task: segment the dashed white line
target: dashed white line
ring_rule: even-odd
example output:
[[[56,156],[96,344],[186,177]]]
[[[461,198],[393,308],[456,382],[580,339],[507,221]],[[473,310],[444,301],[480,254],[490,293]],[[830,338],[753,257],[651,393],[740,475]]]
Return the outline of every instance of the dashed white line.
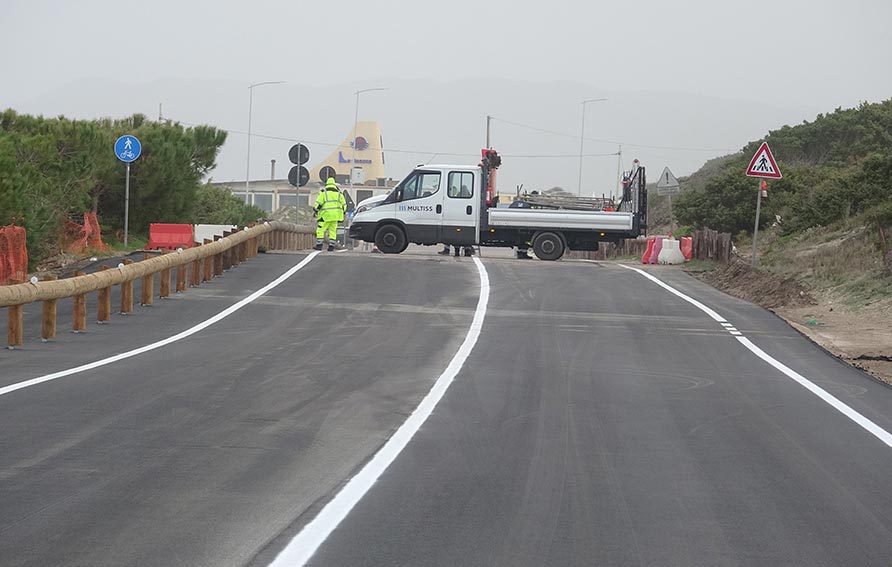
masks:
[[[812,382],[766,353],[744,336],[736,336],[739,342],[761,359],[801,385],[883,442],[888,446],[892,448],[892,434]],[[715,320],[721,323],[727,322],[718,313],[703,304],[666,284],[652,275],[639,269],[619,264],[624,268],[637,272],[670,292],[700,309]],[[737,335],[742,335],[738,330]]]
[[[279,285],[310,262],[319,252],[312,252],[299,263],[265,286],[214,316],[198,324],[175,335],[139,348],[83,365],[13,384],[0,388],[0,396],[35,385],[104,366],[154,350],[190,336],[227,317]]]
[[[410,416],[374,456],[288,544],[271,563],[272,567],[297,567],[305,565],[331,533],[338,526],[407,445],[430,415],[449,387],[469,356],[477,341],[481,331],[486,311],[490,289],[488,275],[479,257],[473,256],[480,278],[480,293],[475,314],[465,339],[447,367],[439,377],[431,390],[422,400]]]

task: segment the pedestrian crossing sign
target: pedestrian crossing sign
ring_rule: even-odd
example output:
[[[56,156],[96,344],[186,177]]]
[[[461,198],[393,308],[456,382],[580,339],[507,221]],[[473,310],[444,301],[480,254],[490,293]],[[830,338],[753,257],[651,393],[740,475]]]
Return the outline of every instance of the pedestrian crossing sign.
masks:
[[[746,172],[746,176],[776,179],[781,179],[782,175],[772,154],[767,142],[763,142],[753,157]]]

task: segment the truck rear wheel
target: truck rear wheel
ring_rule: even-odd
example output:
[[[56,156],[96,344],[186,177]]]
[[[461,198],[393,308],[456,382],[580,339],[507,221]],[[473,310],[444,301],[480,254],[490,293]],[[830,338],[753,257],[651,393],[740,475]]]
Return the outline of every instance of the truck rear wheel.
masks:
[[[565,245],[563,239],[559,234],[552,232],[541,232],[534,236],[532,243],[533,250],[536,256],[541,260],[545,260],[552,261],[561,258],[565,250]]]
[[[407,248],[408,244],[406,236],[402,229],[395,225],[389,224],[380,227],[375,234],[375,244],[382,253],[389,254],[398,254],[402,252]]]

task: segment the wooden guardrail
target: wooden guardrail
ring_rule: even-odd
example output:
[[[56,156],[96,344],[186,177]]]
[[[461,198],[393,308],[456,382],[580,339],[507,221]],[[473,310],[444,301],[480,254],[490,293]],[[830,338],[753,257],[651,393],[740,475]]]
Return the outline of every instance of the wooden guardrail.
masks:
[[[159,297],[167,297],[170,292],[171,269],[176,271],[175,291],[180,292],[186,291],[187,273],[191,271],[189,284],[194,287],[258,254],[262,246],[266,250],[298,250],[311,248],[315,241],[312,229],[280,221],[272,221],[228,234],[218,240],[176,252],[170,252],[138,262],[125,260],[116,268],[100,267],[99,271],[88,274],[77,272],[74,277],[62,279],[48,277],[43,281],[0,286],[0,308],[8,307],[8,346],[14,347],[23,345],[23,305],[43,301],[42,339],[48,340],[56,336],[57,300],[70,297],[74,298],[72,330],[77,331],[86,329],[86,294],[98,291],[97,320],[101,322],[110,319],[111,287],[121,285],[121,313],[127,313],[133,310],[133,280],[142,279],[142,305],[151,304],[153,300],[154,275],[160,273]]]

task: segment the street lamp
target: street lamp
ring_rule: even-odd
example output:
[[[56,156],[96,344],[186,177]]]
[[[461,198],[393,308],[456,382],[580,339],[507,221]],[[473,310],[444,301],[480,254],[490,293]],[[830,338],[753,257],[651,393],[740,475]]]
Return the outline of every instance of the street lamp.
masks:
[[[251,84],[248,88],[249,92],[249,110],[248,131],[246,175],[245,188],[245,203],[249,204],[249,191],[250,187],[249,183],[250,173],[250,155],[251,133],[253,94],[253,88],[258,86],[276,84],[282,84],[286,81],[268,81]]]
[[[354,125],[353,134],[351,143],[352,149],[352,153],[350,163],[349,179],[350,183],[350,197],[355,199],[355,192],[353,191],[354,181],[353,182],[355,164],[356,142],[358,122],[359,100],[359,95],[364,92],[389,90],[389,88],[383,87],[379,87],[375,88],[370,88],[359,90],[355,92],[356,98]],[[344,235],[344,246],[347,247],[347,237],[349,221],[349,218],[345,224]]]
[[[377,88],[369,88],[356,91],[356,103],[353,136],[351,144],[352,146],[352,154],[350,164],[350,185],[351,193],[353,193],[353,180],[355,163],[356,143],[357,129],[358,125],[359,97],[361,93],[373,91],[382,91],[389,90],[389,88],[383,87]]]
[[[585,124],[585,104],[592,102],[605,101],[608,99],[602,98],[595,98],[582,101],[582,121],[580,141],[579,166],[578,196],[581,196],[582,173],[583,167],[584,132]]]

